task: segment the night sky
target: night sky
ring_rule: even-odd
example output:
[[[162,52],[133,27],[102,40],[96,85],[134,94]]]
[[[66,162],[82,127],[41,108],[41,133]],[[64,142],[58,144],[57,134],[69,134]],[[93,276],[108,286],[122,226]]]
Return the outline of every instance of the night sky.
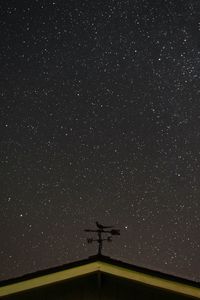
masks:
[[[95,220],[107,225],[114,225],[121,230],[121,236],[104,245],[103,254],[133,264],[200,281],[199,261],[200,257],[200,0],[194,0],[43,0],[8,0],[0,3],[0,159],[0,234],[1,238],[0,255],[0,280],[86,258],[97,253],[97,244],[87,244],[86,238],[92,236],[84,232],[84,228],[95,228]]]

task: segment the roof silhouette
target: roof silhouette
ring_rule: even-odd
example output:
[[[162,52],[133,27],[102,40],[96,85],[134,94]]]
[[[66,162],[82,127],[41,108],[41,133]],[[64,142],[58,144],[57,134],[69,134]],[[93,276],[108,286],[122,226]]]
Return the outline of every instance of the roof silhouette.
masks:
[[[5,280],[4,280],[0,282],[0,286],[2,286],[15,283],[22,281],[31,279],[50,274],[69,269],[79,266],[83,266],[96,261],[104,262],[112,265],[117,266],[149,275],[157,277],[168,280],[174,281],[185,284],[200,288],[200,283],[195,281],[169,274],[164,273],[159,271],[153,270],[135,265],[129,263],[114,259],[108,256],[103,255],[99,255],[97,254],[81,260],[72,262],[58,266],[49,268],[47,269],[41,270],[31,273],[26,274],[18,277]]]

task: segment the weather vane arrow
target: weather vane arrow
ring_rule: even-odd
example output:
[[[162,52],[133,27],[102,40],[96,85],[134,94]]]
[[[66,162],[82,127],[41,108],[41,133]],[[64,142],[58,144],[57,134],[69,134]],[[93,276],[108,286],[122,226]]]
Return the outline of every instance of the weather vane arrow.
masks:
[[[87,239],[87,242],[90,243],[97,242],[98,244],[98,255],[100,255],[102,254],[102,250],[103,242],[106,241],[111,242],[112,240],[112,236],[116,235],[120,235],[120,230],[118,229],[114,229],[114,226],[105,226],[101,224],[98,222],[96,222],[97,229],[85,229],[84,231],[86,232],[97,233],[97,237],[98,236],[96,239],[90,238]],[[102,236],[105,235],[105,237]]]

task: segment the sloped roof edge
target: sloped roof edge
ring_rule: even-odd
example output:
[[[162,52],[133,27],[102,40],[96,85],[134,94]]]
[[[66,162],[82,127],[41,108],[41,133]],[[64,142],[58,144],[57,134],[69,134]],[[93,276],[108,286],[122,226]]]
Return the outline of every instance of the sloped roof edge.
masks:
[[[96,255],[83,260],[67,264],[62,266],[41,271],[30,274],[17,278],[0,282],[0,297],[42,286],[81,276],[88,275],[92,273],[100,271],[100,272],[104,273],[145,284],[190,296],[200,299],[200,285],[192,281],[150,270],[112,259],[109,257]]]

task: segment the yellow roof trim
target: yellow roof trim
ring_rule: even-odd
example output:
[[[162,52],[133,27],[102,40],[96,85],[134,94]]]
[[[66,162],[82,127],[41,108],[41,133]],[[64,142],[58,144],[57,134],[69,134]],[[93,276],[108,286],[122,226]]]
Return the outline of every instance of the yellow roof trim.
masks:
[[[101,263],[101,271],[104,272],[117,276],[123,277],[124,278],[142,283],[156,287],[164,289],[186,295],[191,296],[198,298],[200,298],[200,288],[191,286],[189,285],[162,278],[136,271],[117,266],[102,262]]]
[[[7,295],[24,291],[30,289],[34,288],[39,287],[64,280],[88,274],[96,271],[99,270],[99,264],[98,262],[94,262],[81,266],[74,267],[66,270],[60,271],[54,273],[41,276],[31,279],[26,280],[16,283],[7,285],[7,286],[0,287],[0,296],[4,296]]]
[[[120,267],[106,262],[97,261],[86,264],[82,266],[78,266],[65,270],[46,275],[43,275],[36,278],[30,279],[0,287],[0,296],[4,296],[38,287],[68,279],[92,273],[93,272],[99,271],[107,273],[116,276],[135,281],[152,286],[164,289],[197,298],[200,298],[200,288],[191,286],[186,284],[158,277],[140,272],[128,269],[124,267]]]

